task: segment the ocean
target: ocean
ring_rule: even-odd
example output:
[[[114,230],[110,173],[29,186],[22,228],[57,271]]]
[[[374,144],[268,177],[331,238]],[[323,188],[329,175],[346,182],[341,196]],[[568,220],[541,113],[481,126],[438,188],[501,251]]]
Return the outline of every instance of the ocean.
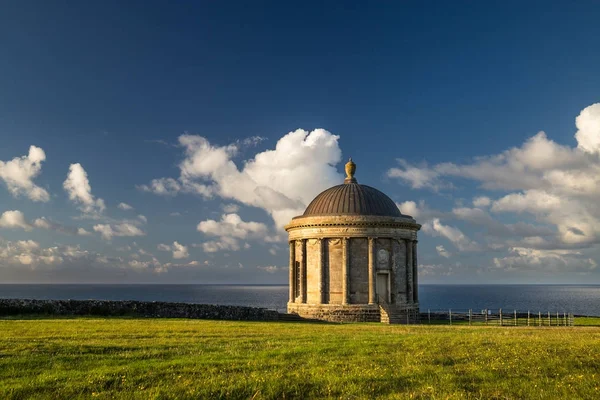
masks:
[[[211,285],[189,284],[5,284],[0,284],[0,298],[45,299],[76,299],[160,301],[171,302],[249,306],[285,311],[288,294],[288,285]],[[422,312],[429,310],[468,310],[496,309],[539,312],[569,312],[578,315],[593,315],[600,316],[600,285],[419,285],[420,308]]]

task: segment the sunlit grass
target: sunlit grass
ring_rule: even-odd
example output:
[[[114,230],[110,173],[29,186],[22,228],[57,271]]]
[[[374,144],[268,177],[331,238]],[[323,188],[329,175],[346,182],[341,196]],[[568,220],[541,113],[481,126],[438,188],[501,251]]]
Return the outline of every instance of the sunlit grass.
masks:
[[[410,398],[600,398],[600,327],[555,327],[415,326],[389,326],[377,324],[320,324],[237,322],[159,319],[66,319],[18,319],[0,320],[0,399],[93,398],[161,399],[210,398]]]

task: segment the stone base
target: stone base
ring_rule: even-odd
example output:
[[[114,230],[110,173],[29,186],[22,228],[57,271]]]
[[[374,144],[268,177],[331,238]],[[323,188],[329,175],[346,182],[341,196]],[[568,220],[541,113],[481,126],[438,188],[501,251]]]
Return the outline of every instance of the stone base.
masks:
[[[289,314],[296,314],[305,318],[316,319],[333,322],[380,322],[381,316],[378,304],[373,305],[363,304],[351,304],[347,305],[337,304],[315,304],[293,303],[288,303],[287,309]]]
[[[304,318],[315,319],[333,322],[380,322],[392,324],[418,323],[419,309],[418,304],[410,305],[389,305],[381,306],[377,304],[351,304],[347,305],[337,304],[316,304],[294,303],[288,303],[287,308],[288,313],[292,314],[296,314]]]

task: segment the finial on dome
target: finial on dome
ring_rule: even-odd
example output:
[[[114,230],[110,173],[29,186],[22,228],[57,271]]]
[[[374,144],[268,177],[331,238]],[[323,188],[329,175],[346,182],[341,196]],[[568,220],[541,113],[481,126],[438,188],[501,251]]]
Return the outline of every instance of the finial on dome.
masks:
[[[351,156],[348,161],[345,165],[346,179],[345,177],[344,183],[357,183],[357,181],[354,177],[354,176],[356,169],[356,164],[353,162]]]

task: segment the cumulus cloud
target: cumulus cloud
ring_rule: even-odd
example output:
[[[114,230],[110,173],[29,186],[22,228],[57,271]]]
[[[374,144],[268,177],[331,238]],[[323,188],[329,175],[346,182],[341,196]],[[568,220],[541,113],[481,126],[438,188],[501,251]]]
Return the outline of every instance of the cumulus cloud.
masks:
[[[460,230],[458,228],[442,224],[438,218],[435,218],[431,221],[422,225],[423,231],[433,236],[440,236],[446,238],[452,243],[461,251],[477,251],[482,249],[477,243],[472,241]]]
[[[29,231],[32,229],[31,225],[26,221],[24,215],[21,211],[15,210],[9,210],[11,211],[6,211],[0,215],[0,228],[10,228],[14,229],[17,228]]]
[[[18,241],[6,241],[0,237],[0,268],[15,268],[21,270],[25,268],[32,270],[49,270],[53,271],[64,270],[75,271],[84,268],[88,271],[95,269],[102,272],[102,276],[109,270],[119,270],[139,272],[148,272],[156,274],[164,273],[174,268],[195,267],[200,266],[196,260],[185,263],[162,263],[152,255],[145,252],[142,256],[128,257],[109,257],[99,253],[82,249],[78,246],[68,245],[60,245],[49,247],[43,247],[38,243],[32,240]]]
[[[228,213],[226,214],[236,213],[239,211],[240,207],[236,204],[223,204],[222,207],[223,212]]]
[[[421,166],[414,166],[403,159],[396,159],[400,166],[399,168],[390,168],[387,173],[387,177],[396,178],[409,183],[415,189],[429,188],[436,191],[442,188],[452,187],[449,183],[444,183],[439,179],[440,173],[434,169],[429,168],[426,163]]]
[[[0,238],[0,265],[7,267],[18,267],[23,266],[34,269],[43,267],[50,268],[55,268],[67,265],[85,265],[86,267],[101,263],[105,265],[112,261],[114,261],[95,253],[80,249],[78,246],[56,246],[45,248],[41,247],[39,243],[31,240],[13,242],[4,240]]]
[[[153,179],[149,185],[138,185],[137,188],[143,191],[147,192],[151,192],[158,195],[167,196],[173,196],[177,194],[182,190],[182,186],[177,180],[170,178],[162,178],[158,179]],[[208,192],[206,194],[208,197]]]
[[[244,222],[238,214],[223,214],[220,221],[212,220],[201,221],[197,226],[197,230],[208,236],[218,237],[218,240],[211,240],[198,245],[194,245],[194,247],[201,247],[205,252],[212,253],[220,251],[237,251],[241,249],[240,240],[250,240],[248,239],[260,240],[266,243],[273,243],[282,241],[283,236],[278,234],[269,234],[269,229],[265,224],[257,222]],[[246,242],[242,247],[246,249],[251,246]]]
[[[450,258],[451,256],[451,254],[445,249],[443,245],[438,245],[437,247],[436,245],[436,250],[440,256],[444,257],[445,258]]]
[[[189,257],[188,247],[181,244],[176,241],[172,245],[160,244],[157,246],[158,250],[163,251],[171,251],[173,259],[181,259]]]
[[[275,273],[284,270],[288,269],[289,267],[268,266],[267,266],[257,266],[257,269],[262,270],[268,273]]]
[[[54,221],[50,220],[45,217],[34,219],[33,224],[36,228],[50,230],[64,234],[71,235],[76,235],[85,236],[91,234],[83,228],[78,228],[64,225]]]
[[[204,252],[209,253],[214,253],[222,251],[239,251],[241,247],[240,243],[236,238],[230,237],[222,237],[217,240],[212,240],[199,244],[195,244],[191,247],[198,247],[202,248]],[[246,248],[247,243],[243,248]]]
[[[415,188],[429,187],[436,190],[452,187],[452,183],[445,181],[456,177],[473,180],[489,191],[498,190],[504,192],[501,198],[493,200],[487,196],[476,197],[473,201],[474,206],[480,208],[489,207],[493,213],[507,213],[528,214],[543,226],[527,224],[501,224],[482,211],[464,208],[454,209],[453,217],[467,221],[472,224],[487,227],[493,235],[519,234],[528,237],[541,237],[528,240],[554,244],[561,246],[591,246],[600,242],[600,207],[597,200],[600,195],[600,110],[600,102],[583,109],[575,121],[578,130],[575,136],[577,146],[573,147],[553,142],[544,132],[540,132],[528,139],[519,147],[515,147],[494,155],[478,157],[471,162],[463,164],[445,163],[417,166],[402,161],[400,167],[388,169],[388,175],[399,179]],[[556,239],[545,240],[540,238],[550,235],[548,226],[552,226]]]
[[[512,193],[501,198],[493,203],[492,210],[496,212],[505,212],[528,213],[534,215],[540,220],[555,225],[560,239],[565,244],[596,244],[600,237],[600,211],[595,204],[587,204],[579,199],[562,196],[538,190],[529,190],[521,193]]]
[[[542,250],[518,247],[515,247],[511,249],[511,255],[500,258],[494,258],[494,265],[498,268],[506,270],[530,270],[558,272],[567,270],[568,271],[589,272],[597,268],[597,262],[591,258],[583,256],[582,253],[571,250]]]
[[[473,199],[473,205],[476,207],[487,207],[491,205],[491,200],[489,197],[485,196],[480,196]]]
[[[197,193],[205,197],[216,195],[222,198],[234,200],[246,205],[261,208],[271,215],[278,229],[282,228],[292,217],[300,214],[316,194],[325,189],[341,182],[342,178],[337,172],[335,166],[341,160],[341,152],[338,145],[338,137],[323,129],[317,129],[310,132],[300,129],[289,133],[280,139],[273,150],[269,150],[256,154],[254,158],[245,161],[243,168],[239,169],[233,160],[238,153],[238,144],[215,146],[203,137],[195,135],[183,135],[179,137],[179,145],[185,149],[185,159],[179,164],[180,174],[179,179],[163,178],[153,180],[150,185],[141,185],[140,189],[160,194],[175,194],[179,192],[188,192]]]
[[[78,207],[84,214],[95,215],[102,213],[105,209],[105,205],[103,200],[99,198],[97,199],[92,195],[91,188],[86,171],[84,169],[79,163],[70,165],[67,179],[64,181],[63,186],[71,201],[78,205]]]
[[[42,163],[46,158],[45,152],[41,148],[31,145],[27,156],[16,157],[10,161],[0,161],[0,177],[6,185],[11,195],[17,197],[24,195],[33,201],[47,202],[50,198],[48,192],[44,189],[34,184],[33,179],[39,175],[42,167]]]
[[[241,239],[245,239],[249,237],[255,237],[267,235],[268,229],[265,224],[257,222],[244,222],[238,214],[223,214],[220,221],[210,220],[201,221],[197,226],[197,230],[209,236],[217,236],[222,237],[227,236]]]
[[[114,237],[125,237],[144,236],[145,232],[138,227],[133,224],[129,223],[119,223],[115,224],[100,224],[94,225],[93,230],[101,234],[104,239],[110,240]]]
[[[586,152],[594,154],[600,154],[600,103],[597,103],[585,108],[576,119],[576,126],[578,130],[575,135],[579,148]]]
[[[126,203],[122,202],[118,204],[118,208],[122,210],[133,210],[133,207]]]

